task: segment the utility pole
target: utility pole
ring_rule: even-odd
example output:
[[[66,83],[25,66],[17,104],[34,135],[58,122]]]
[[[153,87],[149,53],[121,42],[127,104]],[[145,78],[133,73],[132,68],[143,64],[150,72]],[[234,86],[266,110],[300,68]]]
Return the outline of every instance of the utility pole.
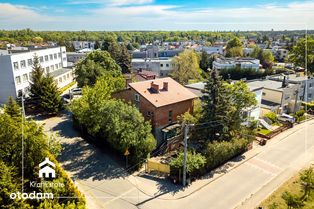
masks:
[[[296,89],[295,93],[295,97],[294,112],[294,118],[296,121],[296,114],[298,102],[298,93],[299,93],[298,89]]]
[[[187,140],[188,136],[189,126],[190,125],[186,124],[184,126],[184,157],[183,172],[183,186],[186,186],[186,171],[187,155]]]

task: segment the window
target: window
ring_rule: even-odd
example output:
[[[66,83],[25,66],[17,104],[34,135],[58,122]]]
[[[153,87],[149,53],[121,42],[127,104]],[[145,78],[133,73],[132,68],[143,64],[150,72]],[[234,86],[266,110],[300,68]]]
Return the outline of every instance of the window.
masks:
[[[312,94],[308,94],[308,98],[311,99],[312,98]]]
[[[20,76],[17,76],[15,79],[17,85],[21,84],[21,80]]]
[[[44,60],[43,56],[40,56],[39,59],[42,64],[44,61]]]
[[[27,82],[28,80],[28,74],[23,74],[23,82]]]
[[[61,53],[59,51],[58,56],[58,58],[61,58]]]
[[[62,77],[59,78],[59,83],[63,82],[62,81]]]
[[[64,75],[63,78],[63,80],[66,80],[66,75]]]
[[[166,67],[169,67],[169,64],[166,64]]]
[[[135,101],[139,102],[140,101],[140,97],[139,94],[135,94]]]
[[[54,65],[51,65],[50,67],[51,71],[54,71]]]
[[[54,57],[54,59],[57,59],[57,54],[55,52]]]
[[[33,62],[32,59],[28,59],[28,66],[32,66]]]
[[[160,67],[163,67],[163,64],[160,64]]]
[[[53,60],[53,55],[51,53],[49,56],[50,60]]]
[[[29,75],[29,80],[32,81],[32,72],[30,72]]]
[[[63,54],[65,54],[65,51],[62,51]]]
[[[148,110],[147,115],[149,117],[151,117],[155,114],[153,112],[149,111]]]
[[[59,68],[62,68],[62,63],[59,63]]]
[[[18,70],[19,68],[18,62],[13,62],[14,70]]]
[[[170,124],[172,121],[173,113],[172,109],[170,112],[169,110],[168,117],[169,119],[168,120]]]
[[[267,94],[264,92],[261,94],[264,96]]]
[[[24,92],[20,89],[20,91],[19,89],[17,93],[19,94],[16,96],[21,97],[22,97],[23,93]]]
[[[48,74],[50,72],[49,67],[46,67],[46,73]]]
[[[30,87],[25,87],[24,90],[25,94],[29,93],[30,91]]]
[[[19,62],[21,63],[20,64],[21,68],[26,68],[26,62],[27,61],[23,60]]]
[[[310,83],[309,86],[311,89],[313,87],[313,83]]]
[[[45,61],[49,61],[49,59],[48,55],[45,55]]]

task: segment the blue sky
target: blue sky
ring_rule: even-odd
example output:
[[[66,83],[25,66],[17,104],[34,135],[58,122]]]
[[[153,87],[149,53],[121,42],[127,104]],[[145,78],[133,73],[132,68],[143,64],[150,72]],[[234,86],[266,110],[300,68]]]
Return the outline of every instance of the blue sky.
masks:
[[[292,29],[314,29],[314,1],[301,1],[279,0],[275,1],[263,0],[257,0],[253,1],[245,0],[217,0],[213,1],[209,0],[141,0],[44,0],[0,0],[0,29],[11,29],[30,28],[36,30],[211,30],[215,31],[228,30],[268,30],[273,29],[277,30]]]

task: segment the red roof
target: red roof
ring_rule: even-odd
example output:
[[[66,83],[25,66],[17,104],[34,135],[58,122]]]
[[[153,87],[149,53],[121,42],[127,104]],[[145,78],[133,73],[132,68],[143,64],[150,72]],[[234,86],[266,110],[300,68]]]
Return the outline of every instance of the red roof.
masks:
[[[168,105],[184,101],[193,99],[199,97],[193,93],[177,82],[171,78],[169,77],[165,77],[167,78],[163,78],[147,81],[138,82],[134,83],[130,83],[129,86],[150,102],[152,104],[156,107],[159,107]],[[165,88],[164,88],[165,83],[169,87]],[[154,86],[154,88],[151,87]]]

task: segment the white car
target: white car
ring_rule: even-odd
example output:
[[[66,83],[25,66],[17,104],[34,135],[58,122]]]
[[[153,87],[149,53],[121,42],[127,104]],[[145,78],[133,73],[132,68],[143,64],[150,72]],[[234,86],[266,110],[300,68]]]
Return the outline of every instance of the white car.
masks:
[[[280,115],[279,114],[278,119],[282,121],[294,123],[295,122],[295,118],[294,117],[284,113]]]

